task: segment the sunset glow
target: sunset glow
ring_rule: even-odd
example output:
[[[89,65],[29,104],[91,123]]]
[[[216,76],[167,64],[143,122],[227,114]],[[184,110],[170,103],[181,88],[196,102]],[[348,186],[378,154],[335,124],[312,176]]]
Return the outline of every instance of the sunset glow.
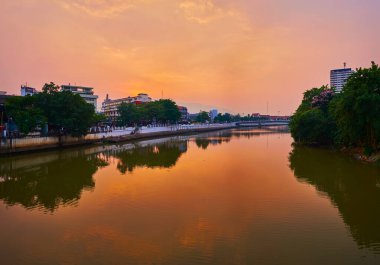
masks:
[[[343,61],[352,68],[369,66],[371,61],[380,62],[380,50],[378,46],[380,39],[378,32],[380,1],[372,0],[363,1],[355,0],[270,0],[264,1],[252,0],[72,0],[0,0],[0,30],[1,34],[0,51],[0,89],[12,94],[19,94],[20,85],[25,83],[40,89],[44,83],[52,81],[60,85],[68,83],[93,87],[101,102],[107,93],[112,98],[126,97],[143,91],[153,98],[160,98],[161,94],[189,107],[190,112],[215,107],[223,111],[246,113],[258,112],[274,114],[292,114],[306,89],[329,83],[329,70],[343,66]]]

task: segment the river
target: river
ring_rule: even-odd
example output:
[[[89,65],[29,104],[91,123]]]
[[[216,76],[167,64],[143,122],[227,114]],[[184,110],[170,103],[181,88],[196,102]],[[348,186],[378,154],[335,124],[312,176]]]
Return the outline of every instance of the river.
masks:
[[[284,130],[270,129],[237,129],[112,145],[85,147],[0,158],[0,265],[38,264],[215,264],[380,264],[380,173],[379,166],[356,161],[335,151],[293,146],[290,134]]]

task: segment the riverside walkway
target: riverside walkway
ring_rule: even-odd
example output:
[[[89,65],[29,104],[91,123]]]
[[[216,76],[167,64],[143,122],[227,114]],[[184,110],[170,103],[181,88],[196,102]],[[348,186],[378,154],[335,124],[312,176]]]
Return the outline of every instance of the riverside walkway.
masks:
[[[169,136],[210,131],[234,128],[236,127],[236,123],[227,123],[225,124],[206,124],[184,125],[174,125],[162,127],[140,127],[136,133],[132,134],[135,129],[134,127],[129,127],[111,130],[107,132],[93,133],[88,134],[82,137],[63,136],[31,137],[7,139],[0,140],[0,154],[8,154],[32,151],[43,150],[66,147],[80,145],[88,144],[107,143],[105,142],[115,143],[150,138],[164,137]]]

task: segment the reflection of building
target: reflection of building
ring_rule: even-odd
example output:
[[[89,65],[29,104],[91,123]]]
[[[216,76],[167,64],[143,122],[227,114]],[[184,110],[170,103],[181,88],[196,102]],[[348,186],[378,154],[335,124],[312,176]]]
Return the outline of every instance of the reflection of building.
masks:
[[[34,88],[22,85],[21,88],[21,96],[25,96],[29,95],[31,96],[38,93],[38,91]]]
[[[62,85],[61,87],[61,91],[69,91],[75,94],[79,94],[86,102],[93,105],[96,111],[97,107],[97,100],[98,96],[96,95],[94,95],[93,88],[91,87],[73,86],[69,84],[70,85]]]
[[[330,73],[330,86],[335,88],[336,90],[336,92],[341,92],[347,80],[353,72],[351,69],[352,68],[342,68],[344,69],[339,69],[331,70]]]
[[[186,107],[182,106],[178,106],[178,108],[181,114],[181,120],[183,121],[187,121],[189,119],[189,115],[188,110]]]
[[[118,111],[118,107],[123,103],[133,103],[137,105],[149,102],[153,101],[152,100],[148,95],[148,94],[143,93],[139,93],[137,96],[118,99],[109,99],[108,94],[102,104],[102,111],[105,115],[105,116],[109,118],[113,121],[116,121],[119,115]]]
[[[216,109],[212,109],[211,111],[210,109],[209,116],[210,118],[212,122],[213,122],[215,118],[216,118],[218,114],[218,110]]]

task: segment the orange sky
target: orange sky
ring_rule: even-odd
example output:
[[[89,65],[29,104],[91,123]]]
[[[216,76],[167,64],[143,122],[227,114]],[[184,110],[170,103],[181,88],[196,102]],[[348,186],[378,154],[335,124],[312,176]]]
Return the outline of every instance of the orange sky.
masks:
[[[380,51],[379,46],[380,0],[236,0],[232,1],[222,0],[0,0],[0,89],[12,94],[19,94],[19,86],[26,83],[40,89],[44,83],[52,81],[60,85],[68,83],[94,87],[102,102],[107,92],[113,98],[123,97],[141,92],[149,93],[153,98],[160,98],[162,89],[165,96],[186,105],[193,111],[215,107],[237,113],[267,112],[267,101],[270,114],[290,114],[295,110],[302,96],[302,92],[309,88],[329,83],[329,69],[343,66],[346,61],[350,67],[369,66],[371,61],[380,62]]]

